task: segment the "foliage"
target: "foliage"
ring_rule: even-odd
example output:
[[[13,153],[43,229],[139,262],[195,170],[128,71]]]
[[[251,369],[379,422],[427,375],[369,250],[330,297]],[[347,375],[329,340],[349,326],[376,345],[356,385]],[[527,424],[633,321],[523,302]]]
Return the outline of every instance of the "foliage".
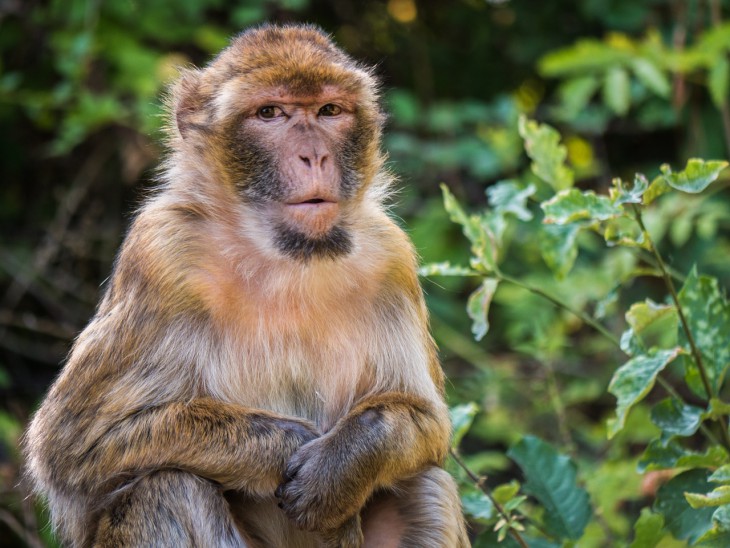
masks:
[[[471,245],[470,267],[430,268],[429,273],[478,275],[484,280],[468,300],[467,309],[477,340],[487,335],[489,306],[502,283],[518,286],[564,309],[595,329],[625,354],[627,361],[615,369],[607,390],[616,398],[615,415],[606,421],[607,438],[614,438],[626,428],[630,412],[653,392],[658,381],[670,396],[652,406],[651,419],[656,428],[637,468],[646,473],[656,470],[685,470],[659,489],[652,513],[643,513],[635,525],[636,545],[654,546],[662,537],[648,533],[648,522],[669,532],[676,538],[694,543],[716,542],[727,535],[727,513],[730,506],[730,475],[727,463],[730,456],[729,407],[720,397],[730,359],[730,304],[715,277],[699,275],[695,266],[685,275],[670,271],[643,219],[656,206],[653,196],[649,204],[643,198],[653,186],[663,184],[663,192],[701,193],[717,180],[729,162],[691,159],[683,171],[673,172],[665,165],[651,186],[643,175],[637,174],[632,185],[615,178],[607,195],[573,187],[574,173],[565,163],[565,150],[555,129],[521,118],[519,125],[531,163],[530,170],[549,187],[538,204],[543,216],[540,224],[530,223],[534,214],[527,210],[526,200],[535,196],[535,187],[528,172],[522,179],[499,183],[488,190],[489,206],[483,213],[467,214],[447,188],[443,187],[445,206],[453,221],[459,224]],[[628,325],[619,339],[587,311],[503,271],[505,250],[520,230],[533,234],[531,239],[540,242],[545,263],[557,277],[568,277],[578,254],[577,237],[582,233],[597,235],[605,241],[605,255],[627,249],[638,252],[638,262],[663,279],[667,296],[661,304],[645,299],[631,304],[624,318]],[[575,464],[544,441],[528,435],[518,440],[506,454],[520,466],[527,483],[510,498],[521,502],[510,507],[510,511],[528,521],[526,528],[514,514],[479,521],[504,532],[505,528],[521,543],[528,543],[521,534],[563,543],[582,539],[592,518],[588,492],[580,486]],[[652,328],[660,324],[671,329],[673,336],[651,337]],[[636,269],[620,281],[624,286],[648,271]],[[525,503],[523,493],[534,498],[541,511]],[[664,373],[678,360],[682,363],[669,376]],[[708,471],[716,470],[709,480],[720,484],[713,489],[707,479]],[[570,263],[559,263],[555,257],[568,255]],[[554,232],[554,227],[573,227],[572,231]],[[686,403],[693,392],[698,405]],[[675,288],[675,279],[683,281],[679,291]],[[619,238],[615,224],[623,222]],[[458,430],[460,440],[464,435],[464,424]],[[549,230],[550,238],[540,236]]]

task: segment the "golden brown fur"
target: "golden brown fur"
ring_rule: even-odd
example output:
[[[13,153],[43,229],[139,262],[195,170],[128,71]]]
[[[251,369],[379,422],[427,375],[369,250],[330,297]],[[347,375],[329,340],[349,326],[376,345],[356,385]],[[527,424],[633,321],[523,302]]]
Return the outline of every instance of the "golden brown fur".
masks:
[[[159,191],[142,206],[119,254],[110,284],[93,319],[76,341],[66,365],[31,424],[25,441],[29,470],[39,490],[47,495],[57,532],[72,546],[359,546],[378,546],[461,547],[467,544],[454,482],[438,467],[445,457],[450,434],[447,410],[442,397],[443,378],[429,332],[412,246],[381,206],[389,183],[380,148],[381,115],[374,78],[312,27],[264,27],[241,34],[206,70],[187,70],[172,92],[168,155]],[[345,115],[324,121],[317,146],[340,163],[321,163],[321,174],[308,183],[307,196],[335,196],[336,206],[297,209],[335,212],[298,214],[309,236],[301,240],[308,245],[337,222],[343,236],[311,258],[288,240],[276,247],[274,223],[260,204],[274,203],[259,170],[268,169],[251,151],[261,146],[285,156],[289,142],[272,137],[259,108],[274,100],[303,109],[337,100]],[[310,160],[300,155],[305,164],[277,162],[278,172],[292,175],[280,185],[287,197],[300,191],[294,175],[310,168]]]

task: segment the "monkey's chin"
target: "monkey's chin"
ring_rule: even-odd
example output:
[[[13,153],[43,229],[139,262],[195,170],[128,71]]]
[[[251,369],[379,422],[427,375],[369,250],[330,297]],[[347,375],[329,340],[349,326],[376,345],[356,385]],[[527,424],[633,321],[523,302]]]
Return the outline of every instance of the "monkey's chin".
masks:
[[[348,230],[340,225],[335,225],[327,232],[316,237],[304,233],[283,223],[276,226],[275,231],[274,243],[279,252],[288,258],[303,262],[308,262],[313,259],[324,259],[335,260],[350,253],[352,246],[351,236]]]

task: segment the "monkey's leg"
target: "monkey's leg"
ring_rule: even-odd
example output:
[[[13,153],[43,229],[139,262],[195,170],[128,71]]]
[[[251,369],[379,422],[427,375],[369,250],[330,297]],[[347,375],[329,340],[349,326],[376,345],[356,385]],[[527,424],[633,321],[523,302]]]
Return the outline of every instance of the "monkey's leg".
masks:
[[[228,505],[218,488],[208,481],[188,473],[180,471],[167,470],[153,473],[135,480],[133,485],[123,491],[108,510],[104,511],[100,520],[93,545],[99,548],[126,547],[181,547],[198,548],[217,547],[244,548],[250,546],[240,535],[232,519]]]
[[[415,476],[400,482],[391,491],[379,493],[367,506],[363,513],[364,548],[466,548],[470,546],[461,509],[461,505],[455,483],[448,473],[437,467],[431,467]]]

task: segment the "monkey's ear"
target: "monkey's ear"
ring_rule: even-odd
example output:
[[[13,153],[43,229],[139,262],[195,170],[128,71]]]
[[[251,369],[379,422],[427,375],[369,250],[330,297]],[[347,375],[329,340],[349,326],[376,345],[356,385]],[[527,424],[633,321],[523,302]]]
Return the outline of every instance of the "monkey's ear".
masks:
[[[203,111],[204,101],[201,92],[201,84],[200,71],[193,69],[188,69],[183,71],[180,78],[174,86],[172,92],[172,113],[175,124],[181,136],[185,139],[197,127],[204,125],[207,117]]]

